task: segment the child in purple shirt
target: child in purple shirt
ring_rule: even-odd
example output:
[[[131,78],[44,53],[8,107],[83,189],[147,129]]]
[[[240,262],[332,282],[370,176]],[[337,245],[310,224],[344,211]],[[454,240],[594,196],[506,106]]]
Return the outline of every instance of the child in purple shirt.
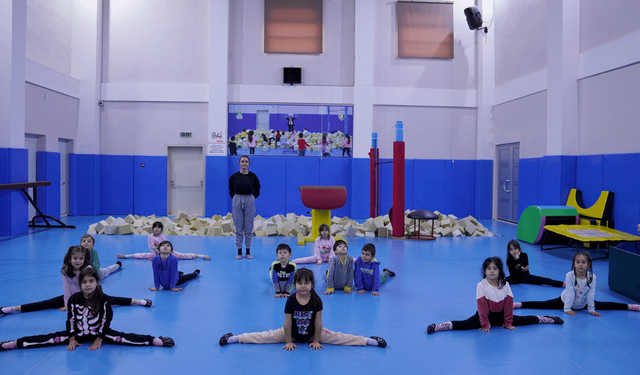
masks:
[[[153,258],[152,263],[154,278],[154,287],[148,289],[152,291],[158,291],[161,286],[166,289],[170,289],[173,291],[181,291],[183,288],[177,288],[177,286],[195,278],[200,274],[200,270],[196,269],[193,273],[187,274],[180,274],[178,270],[178,260],[173,254],[173,247],[170,241],[164,241],[159,244],[159,255],[157,255]]]

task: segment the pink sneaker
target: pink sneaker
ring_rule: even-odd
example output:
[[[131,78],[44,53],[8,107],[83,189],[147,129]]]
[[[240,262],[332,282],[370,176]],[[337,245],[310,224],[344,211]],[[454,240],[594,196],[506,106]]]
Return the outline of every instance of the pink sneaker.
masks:
[[[243,259],[243,255],[237,255],[236,254],[235,259],[239,260]]]

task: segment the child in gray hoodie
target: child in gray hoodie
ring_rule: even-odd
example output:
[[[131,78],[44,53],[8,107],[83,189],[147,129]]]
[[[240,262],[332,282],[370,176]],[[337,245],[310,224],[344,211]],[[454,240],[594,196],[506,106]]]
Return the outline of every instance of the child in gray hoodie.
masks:
[[[345,294],[350,294],[353,283],[354,273],[354,258],[347,254],[348,250],[347,243],[342,240],[337,240],[334,244],[333,249],[335,255],[329,259],[329,268],[327,272],[327,290],[323,293],[326,295],[333,294],[335,289],[342,289]]]

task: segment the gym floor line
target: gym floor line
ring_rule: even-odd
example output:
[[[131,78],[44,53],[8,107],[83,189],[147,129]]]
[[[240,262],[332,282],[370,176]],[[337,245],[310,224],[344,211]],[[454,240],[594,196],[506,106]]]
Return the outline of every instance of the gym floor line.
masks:
[[[640,313],[632,311],[603,311],[600,319],[580,310],[575,317],[553,310],[514,310],[516,315],[559,315],[565,320],[565,325],[536,325],[519,327],[514,331],[493,327],[488,334],[477,330],[425,334],[428,324],[468,318],[476,312],[475,288],[481,277],[481,264],[488,256],[498,256],[505,260],[507,242],[516,236],[516,225],[481,219],[486,228],[505,237],[481,238],[439,238],[434,241],[399,240],[349,237],[349,254],[356,258],[365,242],[375,243],[381,267],[393,270],[397,275],[382,285],[381,296],[336,293],[325,297],[326,284],[322,277],[328,265],[304,265],[316,275],[316,291],[324,301],[323,326],[335,331],[367,336],[381,336],[388,342],[388,348],[327,346],[323,350],[313,351],[301,343],[293,353],[284,351],[281,344],[218,346],[218,338],[229,331],[235,334],[280,328],[284,320],[284,299],[275,299],[268,276],[269,265],[275,260],[275,247],[282,242],[291,245],[294,257],[312,255],[312,243],[299,247],[295,237],[255,237],[251,251],[255,259],[236,260],[235,237],[168,236],[176,251],[210,254],[212,260],[184,260],[178,265],[181,271],[201,270],[200,277],[187,283],[182,292],[148,291],[154,282],[149,260],[122,259],[123,269],[103,280],[103,289],[108,295],[153,299],[152,308],[115,306],[112,327],[121,331],[172,337],[177,345],[173,348],[104,345],[98,351],[90,352],[88,343],[69,353],[64,346],[0,352],[0,374],[92,373],[97,374],[172,373],[257,374],[327,374],[333,372],[357,374],[405,374],[409,373],[460,374],[488,373],[495,374],[608,374],[637,373],[640,363],[636,348],[640,335]],[[62,293],[60,267],[68,246],[78,244],[89,225],[107,216],[65,217],[64,222],[76,225],[77,229],[32,230],[30,234],[3,240],[0,244],[0,306],[10,306],[48,299]],[[0,342],[64,329],[66,314],[56,309],[0,316]],[[521,242],[523,251],[528,253],[532,274],[561,280],[570,269],[574,249],[560,249],[542,252],[538,246]],[[147,252],[145,236],[96,235],[96,244],[102,267],[115,263],[117,253]],[[597,281],[596,300],[630,303],[634,302],[608,289],[608,259],[593,262]],[[514,301],[543,300],[558,297],[563,289],[546,286],[512,285]]]

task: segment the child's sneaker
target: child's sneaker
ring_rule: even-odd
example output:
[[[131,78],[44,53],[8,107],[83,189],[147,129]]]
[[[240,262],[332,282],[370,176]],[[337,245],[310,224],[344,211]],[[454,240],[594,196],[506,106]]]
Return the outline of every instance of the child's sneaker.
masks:
[[[437,324],[434,323],[430,324],[427,328],[427,334],[433,334],[435,331],[436,325]]]
[[[396,275],[395,272],[392,271],[388,269],[383,269],[383,272],[386,271],[388,272],[390,277],[394,277]]]
[[[162,347],[173,347],[175,344],[174,340],[168,337],[164,337],[160,336],[159,338],[163,343]]]
[[[119,267],[120,270],[122,267],[122,262],[118,261],[116,263]]]
[[[544,316],[551,319],[555,322],[552,324],[562,324],[565,322],[560,317],[556,316]]]
[[[382,348],[386,348],[387,344],[386,342],[383,338],[376,336],[371,336],[370,338],[378,342],[378,347]]]
[[[234,334],[230,333],[226,333],[228,334],[225,334],[220,338],[219,343],[220,346],[224,346],[228,344],[228,339]]]
[[[152,306],[152,300],[150,299],[144,299],[145,303],[143,306],[149,308]]]

